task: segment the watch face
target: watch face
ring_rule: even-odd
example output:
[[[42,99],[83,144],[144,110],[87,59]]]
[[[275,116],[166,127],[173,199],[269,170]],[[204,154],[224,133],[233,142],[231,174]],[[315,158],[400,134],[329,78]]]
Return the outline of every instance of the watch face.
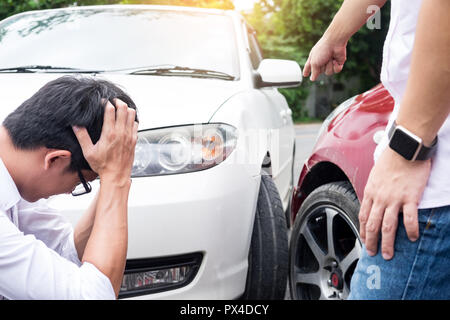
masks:
[[[395,151],[401,155],[408,160],[412,160],[416,152],[420,145],[420,142],[416,140],[412,137],[403,131],[397,128],[394,133],[390,141],[389,146]]]

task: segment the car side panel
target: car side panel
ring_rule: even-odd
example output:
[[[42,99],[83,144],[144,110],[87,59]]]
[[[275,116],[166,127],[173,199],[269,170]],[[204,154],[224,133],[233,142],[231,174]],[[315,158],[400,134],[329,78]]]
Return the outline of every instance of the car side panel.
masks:
[[[275,87],[261,90],[271,105],[274,113],[278,111],[278,117],[280,118],[279,129],[274,132],[277,136],[272,137],[276,144],[274,147],[277,151],[274,155],[272,152],[272,161],[279,164],[278,169],[278,174],[273,176],[276,185],[278,181],[283,181],[283,183],[278,184],[279,191],[282,196],[282,201],[287,203],[290,195],[290,183],[292,174],[293,152],[295,141],[295,131],[293,126],[293,122],[290,110],[285,98]],[[274,157],[278,157],[275,161]]]

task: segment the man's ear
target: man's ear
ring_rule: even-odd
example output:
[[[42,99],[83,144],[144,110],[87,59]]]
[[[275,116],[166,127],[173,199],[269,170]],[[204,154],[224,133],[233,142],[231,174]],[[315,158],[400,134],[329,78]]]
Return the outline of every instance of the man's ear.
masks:
[[[45,155],[44,162],[44,169],[47,170],[52,166],[56,164],[56,165],[61,166],[66,169],[70,164],[71,160],[71,152],[67,150],[63,150],[49,149]]]

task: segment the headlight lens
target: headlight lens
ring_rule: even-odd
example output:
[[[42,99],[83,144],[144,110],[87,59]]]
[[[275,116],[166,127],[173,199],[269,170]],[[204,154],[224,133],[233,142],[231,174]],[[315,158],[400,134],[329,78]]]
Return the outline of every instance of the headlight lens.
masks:
[[[132,172],[132,177],[137,177],[170,174],[192,172],[210,168],[222,162],[229,156],[236,146],[237,138],[237,130],[232,126],[224,124],[201,124],[199,125],[183,126],[143,131],[139,132],[135,152],[135,157]]]

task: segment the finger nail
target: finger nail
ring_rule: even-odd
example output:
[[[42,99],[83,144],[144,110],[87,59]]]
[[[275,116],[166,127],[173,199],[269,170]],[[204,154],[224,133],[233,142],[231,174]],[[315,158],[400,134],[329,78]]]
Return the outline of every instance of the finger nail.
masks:
[[[81,128],[77,126],[73,126],[73,130],[75,131],[79,131],[80,129]]]
[[[368,255],[370,256],[374,256],[375,254],[375,252],[371,250],[367,250]]]
[[[384,252],[383,251],[382,255],[385,260],[389,260],[393,257],[392,256],[390,253]]]

